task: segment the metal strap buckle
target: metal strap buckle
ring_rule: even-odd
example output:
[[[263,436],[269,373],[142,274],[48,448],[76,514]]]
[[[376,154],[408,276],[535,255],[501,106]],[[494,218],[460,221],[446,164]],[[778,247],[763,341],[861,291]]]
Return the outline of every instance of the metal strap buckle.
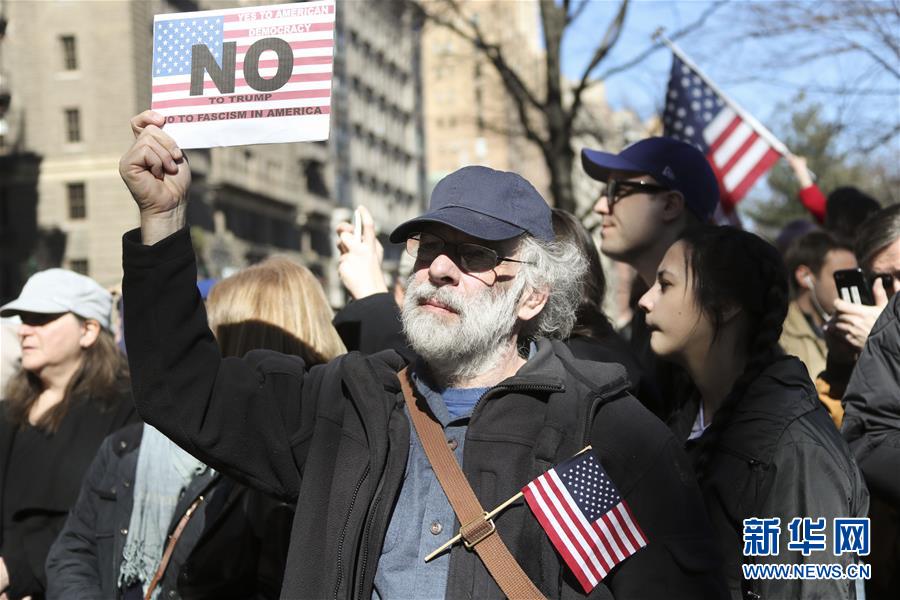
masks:
[[[460,533],[463,538],[464,544],[467,549],[470,549],[496,531],[496,526],[492,519],[488,519],[488,512],[484,511],[482,515],[464,525],[460,529]]]

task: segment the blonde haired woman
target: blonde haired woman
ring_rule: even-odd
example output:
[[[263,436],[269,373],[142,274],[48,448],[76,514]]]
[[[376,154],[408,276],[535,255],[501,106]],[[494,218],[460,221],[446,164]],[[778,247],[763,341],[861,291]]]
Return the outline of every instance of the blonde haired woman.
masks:
[[[224,356],[240,356],[252,349],[264,348],[301,356],[308,365],[323,363],[347,351],[332,324],[333,314],[320,283],[308,269],[284,257],[276,256],[241,271],[214,286],[208,298],[208,320]]]

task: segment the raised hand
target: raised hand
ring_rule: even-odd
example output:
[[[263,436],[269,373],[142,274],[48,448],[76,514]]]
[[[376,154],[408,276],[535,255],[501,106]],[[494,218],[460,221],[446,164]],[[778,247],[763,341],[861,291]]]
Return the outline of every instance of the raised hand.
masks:
[[[143,242],[149,246],[184,227],[187,194],[191,179],[191,173],[184,154],[171,137],[161,129],[165,121],[163,116],[149,110],[131,118],[131,128],[136,138],[134,143],[120,160],[119,172],[140,210]]]
[[[802,189],[813,185],[813,181],[808,170],[806,158],[798,155],[788,154],[785,157]]]
[[[362,218],[362,240],[358,241],[354,235],[353,226],[346,222],[338,224],[336,229],[339,239],[338,248],[340,252],[338,273],[344,286],[354,299],[360,299],[371,295],[388,291],[382,270],[383,248],[376,238],[374,221],[368,210],[361,206],[359,210]]]
[[[850,303],[837,298],[834,303],[835,313],[827,325],[827,329],[845,342],[857,352],[862,350],[874,324],[888,303],[888,297],[881,278],[877,278],[873,287],[874,306]]]

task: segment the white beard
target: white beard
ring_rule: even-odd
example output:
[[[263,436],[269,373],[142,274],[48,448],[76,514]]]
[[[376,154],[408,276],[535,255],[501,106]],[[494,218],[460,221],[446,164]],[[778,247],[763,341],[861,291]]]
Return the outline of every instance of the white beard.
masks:
[[[434,375],[448,383],[458,382],[481,374],[496,366],[509,347],[517,321],[517,308],[525,283],[524,278],[519,278],[507,289],[489,288],[476,297],[463,300],[446,286],[436,287],[428,280],[418,283],[410,276],[401,316],[404,332],[414,351],[425,360]],[[456,311],[456,317],[436,315],[420,305],[431,298]]]

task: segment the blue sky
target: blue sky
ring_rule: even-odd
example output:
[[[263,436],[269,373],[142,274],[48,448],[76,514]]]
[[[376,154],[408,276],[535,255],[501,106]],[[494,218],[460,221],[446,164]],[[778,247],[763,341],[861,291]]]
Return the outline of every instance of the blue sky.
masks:
[[[800,87],[813,86],[817,91],[808,97],[824,103],[829,118],[842,118],[849,124],[847,141],[855,134],[854,125],[864,122],[900,123],[900,84],[896,78],[873,77],[863,70],[860,55],[827,56],[831,37],[841,33],[836,29],[810,34],[802,34],[761,42],[733,34],[743,23],[741,16],[748,3],[735,1],[720,7],[702,30],[679,40],[678,44],[715,83],[780,137],[784,136],[785,112],[781,105],[791,103]],[[622,38],[597,72],[622,63],[639,54],[652,43],[651,35],[661,25],[670,34],[697,19],[712,3],[704,0],[644,0],[631,3]],[[607,99],[614,108],[631,108],[643,118],[651,117],[661,104],[671,63],[671,54],[666,48],[654,53],[638,66],[606,80]],[[563,71],[570,77],[578,77],[619,5],[618,0],[593,0],[575,25],[563,48]],[[847,83],[877,88],[885,93],[874,96],[841,97],[820,91]],[[900,153],[900,136],[895,135],[891,143],[881,150],[881,157],[896,161]],[[808,52],[815,54],[795,66],[786,66]],[[811,10],[828,3],[810,3]],[[856,36],[865,45],[871,42]]]

